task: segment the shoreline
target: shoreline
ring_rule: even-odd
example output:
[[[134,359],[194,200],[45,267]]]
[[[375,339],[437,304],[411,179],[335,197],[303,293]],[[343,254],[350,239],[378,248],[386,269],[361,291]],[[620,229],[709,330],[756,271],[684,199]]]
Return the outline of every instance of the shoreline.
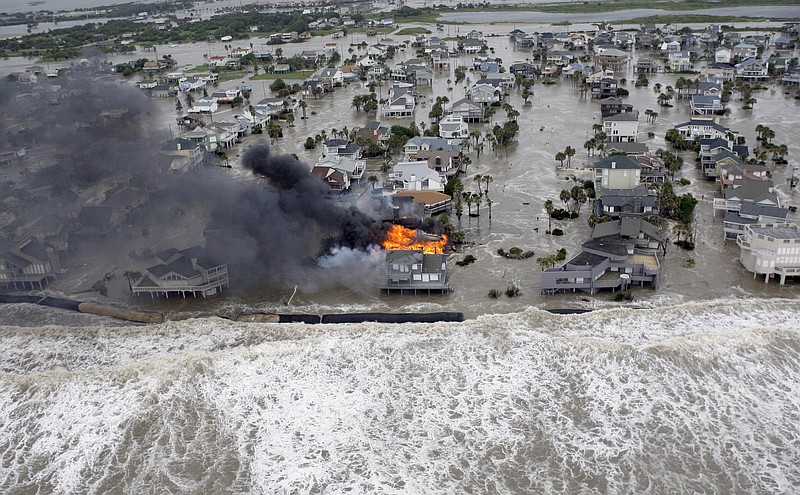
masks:
[[[451,311],[443,311],[427,313],[393,312],[359,312],[308,314],[294,313],[284,314],[257,312],[242,311],[228,316],[212,313],[197,316],[201,319],[214,316],[236,322],[261,323],[339,324],[372,322],[379,323],[417,323],[462,322],[472,318],[466,318],[463,312]],[[145,311],[71,299],[44,295],[26,295],[0,294],[0,304],[32,304],[99,316],[106,316],[129,322],[148,324],[160,324],[169,321],[165,313],[158,311]],[[568,315],[589,313],[594,310],[570,308],[550,309],[539,308],[552,314]]]

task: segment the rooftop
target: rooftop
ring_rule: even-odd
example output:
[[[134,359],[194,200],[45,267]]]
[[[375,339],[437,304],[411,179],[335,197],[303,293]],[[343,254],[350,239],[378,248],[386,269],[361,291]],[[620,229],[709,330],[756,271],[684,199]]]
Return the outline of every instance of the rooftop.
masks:
[[[800,228],[795,224],[763,224],[765,225],[751,227],[752,232],[757,235],[762,235],[771,237],[777,239],[789,239],[800,240]]]

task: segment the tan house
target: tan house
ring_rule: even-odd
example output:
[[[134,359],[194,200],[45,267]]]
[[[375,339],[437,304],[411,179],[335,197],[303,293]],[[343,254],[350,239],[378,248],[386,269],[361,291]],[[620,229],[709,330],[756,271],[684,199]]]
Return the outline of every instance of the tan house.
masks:
[[[640,176],[641,166],[637,160],[627,156],[618,155],[604,158],[595,162],[592,168],[595,184],[608,189],[632,189],[640,184]]]

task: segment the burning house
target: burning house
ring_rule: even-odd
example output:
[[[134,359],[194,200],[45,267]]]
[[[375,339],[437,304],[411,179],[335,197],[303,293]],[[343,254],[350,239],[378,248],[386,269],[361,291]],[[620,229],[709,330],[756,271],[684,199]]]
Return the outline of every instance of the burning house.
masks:
[[[401,294],[409,290],[415,294],[419,292],[439,292],[443,294],[453,290],[446,281],[447,275],[446,264],[447,256],[443,253],[448,241],[447,235],[437,236],[396,224],[389,227],[382,245],[387,250],[385,264],[386,274],[384,282],[381,286],[381,290],[388,293],[397,292]]]

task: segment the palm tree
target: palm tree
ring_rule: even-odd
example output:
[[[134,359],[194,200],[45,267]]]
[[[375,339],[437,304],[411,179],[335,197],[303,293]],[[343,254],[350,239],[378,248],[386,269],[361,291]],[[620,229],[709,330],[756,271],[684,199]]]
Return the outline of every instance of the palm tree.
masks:
[[[492,117],[496,111],[496,107],[491,106],[487,106],[484,110],[484,119],[490,123],[491,125]]]
[[[595,141],[592,137],[592,139],[588,140],[584,143],[584,147],[587,151],[587,158],[591,157],[591,153],[595,147]]]
[[[529,89],[525,88],[524,90],[523,88],[522,94],[521,94],[524,101],[525,106],[529,103],[528,100],[534,94]]]
[[[554,159],[560,162],[560,166],[563,167],[563,162],[567,157],[564,152],[557,152]]]
[[[473,193],[473,199],[476,206],[477,207],[476,216],[480,217],[480,207],[482,202],[483,196],[482,194],[477,194]]]
[[[585,192],[582,188],[580,188],[577,194],[577,198],[574,199],[576,200],[578,207],[578,214],[580,213],[581,207],[587,200],[588,199]]]
[[[468,216],[472,216],[471,213],[471,207],[473,203],[473,193],[468,192],[464,191],[463,193],[462,191],[462,197],[465,203],[467,204],[468,208]]]
[[[294,113],[289,113],[285,117],[289,128],[290,127],[294,127],[294,125],[293,123],[295,119],[295,117]]]
[[[369,183],[373,186],[372,187],[373,191],[375,189],[375,185],[377,184],[379,180],[377,176],[375,175],[370,175],[368,178]]]
[[[483,175],[483,181],[485,184],[486,190],[485,188],[485,193],[488,198],[489,190],[489,184],[493,182],[494,178],[490,175]]]
[[[587,93],[588,93],[590,88],[588,83],[587,83],[585,79],[584,80],[580,85],[579,88],[580,97],[583,99],[586,98]]]
[[[475,143],[476,148],[478,144],[478,143],[482,136],[479,130],[474,130],[469,132],[469,137],[473,139]]]
[[[548,199],[549,200],[546,200],[544,204],[544,208],[547,213],[548,217],[548,233],[549,235],[552,231],[552,214],[554,210],[554,208],[553,201]]]
[[[576,154],[576,150],[570,146],[567,146],[564,151],[564,153],[567,158],[568,163],[568,167],[571,166],[571,157],[575,155]]]
[[[463,171],[466,175],[468,167],[471,163],[471,161],[470,157],[462,154],[461,157],[461,166],[463,166]]]
[[[306,118],[306,115],[307,103],[305,100],[301,100],[298,104],[302,111],[302,117],[305,121]]]
[[[540,257],[536,259],[537,264],[540,266],[542,271],[551,265],[551,257],[552,256],[548,255],[546,256]]]
[[[478,191],[479,193],[481,189],[481,181],[483,180],[483,176],[481,175],[475,175],[473,178],[473,183],[476,184]]]
[[[571,196],[570,192],[565,189],[562,189],[559,196],[560,200],[566,204],[570,201],[571,197]]]

